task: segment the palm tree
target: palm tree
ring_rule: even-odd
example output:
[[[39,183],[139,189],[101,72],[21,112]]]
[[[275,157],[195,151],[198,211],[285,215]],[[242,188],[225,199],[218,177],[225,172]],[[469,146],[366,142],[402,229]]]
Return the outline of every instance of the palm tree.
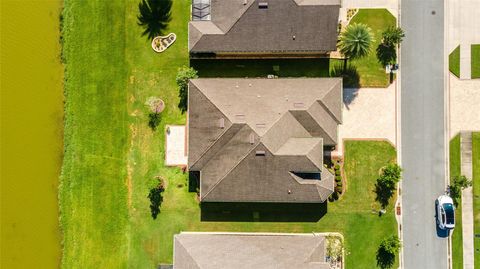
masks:
[[[143,26],[145,29],[141,36],[147,35],[149,39],[153,39],[155,36],[162,35],[167,28],[168,24],[171,19],[171,12],[172,0],[142,0],[139,4],[139,11],[140,13],[137,17],[138,21],[138,25]]]
[[[346,70],[348,58],[355,59],[361,58],[366,56],[370,53],[371,45],[373,41],[371,30],[368,26],[364,24],[355,23],[347,26],[344,32],[340,35],[339,49],[341,53],[345,56],[344,63],[344,70]]]
[[[382,34],[382,39],[383,37],[382,43],[388,46],[388,45],[395,46],[400,44],[405,36],[405,35],[404,31],[399,27],[395,27],[391,26],[385,30]]]

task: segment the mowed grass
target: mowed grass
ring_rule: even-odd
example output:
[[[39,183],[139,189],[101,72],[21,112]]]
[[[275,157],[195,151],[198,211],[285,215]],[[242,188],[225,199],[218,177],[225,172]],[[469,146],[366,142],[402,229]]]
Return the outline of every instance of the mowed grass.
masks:
[[[476,78],[480,78],[480,44],[472,44],[471,47],[471,77],[472,79]]]
[[[396,26],[396,19],[387,9],[359,9],[358,13],[354,16],[350,22],[350,24],[357,23],[362,23],[368,25],[372,30],[374,41],[371,46],[371,50],[369,55],[363,58],[354,60],[349,60],[349,63],[353,66],[355,66],[360,76],[360,83],[361,87],[387,87],[390,83],[390,75],[385,73],[385,68],[378,60],[376,54],[376,50],[382,39],[382,34],[389,26]]]
[[[472,135],[472,154],[473,176],[473,196],[474,230],[474,234],[480,234],[480,132],[474,132]],[[474,262],[475,268],[480,268],[480,251],[477,250],[480,249],[480,238],[476,236],[474,238],[474,250],[475,248],[474,257]]]
[[[102,1],[78,2],[66,0],[64,15],[64,56],[66,60],[66,84],[65,157],[60,189],[61,226],[64,238],[62,268],[156,268],[160,263],[172,263],[173,235],[181,231],[306,232],[342,232],[345,236],[347,252],[347,268],[375,268],[375,253],[382,239],[397,232],[392,204],[385,215],[378,217],[379,205],[375,202],[374,185],[380,168],[395,160],[395,149],[387,142],[361,141],[348,141],[345,145],[345,166],[349,189],[341,199],[328,205],[328,213],[317,222],[300,223],[274,222],[201,222],[196,194],[188,192],[186,175],[178,168],[164,167],[165,124],[185,124],[186,116],[179,111],[175,76],[179,67],[188,65],[187,44],[187,28],[190,6],[189,1],[174,1],[170,31],[177,34],[177,41],[162,54],[154,53],[147,39],[140,36],[141,30],[136,23],[137,1]],[[145,101],[149,96],[159,96],[166,104],[161,124],[155,133],[148,128]],[[150,215],[148,192],[157,182],[156,176],[164,178],[167,184],[160,215],[154,221]]]
[[[63,268],[121,268],[127,266],[126,256],[128,249],[128,233],[129,219],[127,206],[126,169],[127,160],[126,155],[129,136],[128,125],[126,79],[128,72],[126,59],[125,20],[121,19],[124,15],[126,4],[122,1],[72,1],[66,0],[65,5],[63,27],[63,55],[66,60],[65,85],[65,125],[64,142],[65,152],[59,191],[60,215],[60,224],[63,231]]]
[[[462,223],[462,218],[461,199],[460,197],[458,207],[456,208],[455,215],[456,222],[454,231],[452,237],[452,264],[454,269],[459,269],[463,268],[463,246]],[[454,177],[461,175],[461,167],[460,144],[460,135],[456,135],[450,142],[450,150],[449,148],[450,156],[450,177],[452,181]]]
[[[460,46],[458,46],[450,53],[449,58],[449,68],[450,72],[451,72],[458,77],[460,77]]]

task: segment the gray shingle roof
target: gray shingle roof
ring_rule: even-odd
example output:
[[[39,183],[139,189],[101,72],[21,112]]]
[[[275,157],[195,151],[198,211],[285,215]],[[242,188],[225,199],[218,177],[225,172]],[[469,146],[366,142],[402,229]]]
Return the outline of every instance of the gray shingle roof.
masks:
[[[340,0],[277,0],[273,1],[261,0],[247,0],[244,6],[244,0],[211,0],[211,21],[191,21],[189,25],[189,50],[194,53],[209,52],[309,52],[321,53],[336,50],[338,21]],[[268,2],[268,9],[262,9],[258,7],[259,2]]]
[[[220,269],[240,269],[244,268],[281,269],[285,268],[308,269],[330,269],[329,265],[325,260],[325,237],[320,235],[308,234],[267,234],[237,233],[233,234],[221,233],[182,233],[174,236],[174,269],[193,269],[197,268]]]
[[[202,201],[268,202],[323,202],[332,193],[334,186],[333,175],[323,167],[323,145],[335,145],[337,138],[337,124],[341,123],[342,83],[340,78],[321,78],[311,79],[301,78],[299,79],[194,79],[190,81],[189,88],[188,141],[188,163],[190,171],[200,171],[200,197]],[[290,172],[309,172],[320,173],[321,180],[301,179]]]

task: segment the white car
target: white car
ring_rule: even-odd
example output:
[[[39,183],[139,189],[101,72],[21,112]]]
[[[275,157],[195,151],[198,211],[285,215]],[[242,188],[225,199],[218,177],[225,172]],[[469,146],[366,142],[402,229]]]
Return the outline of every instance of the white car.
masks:
[[[452,198],[450,196],[446,195],[441,195],[436,201],[436,221],[440,229],[449,230],[454,229],[455,225],[455,209]]]

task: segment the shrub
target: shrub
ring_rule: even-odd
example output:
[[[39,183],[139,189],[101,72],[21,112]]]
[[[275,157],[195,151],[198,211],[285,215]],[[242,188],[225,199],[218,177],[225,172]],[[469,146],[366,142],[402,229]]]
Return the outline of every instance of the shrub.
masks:
[[[340,170],[340,165],[338,163],[334,165],[334,169],[336,170]]]
[[[341,182],[342,181],[342,177],[340,176],[335,176],[335,181],[337,182]]]
[[[466,188],[470,186],[472,186],[472,181],[467,178],[463,175],[459,176],[455,176],[451,185],[450,186],[450,195],[453,200],[455,205],[458,205],[459,200],[461,196],[461,191]]]
[[[377,196],[376,199],[382,206],[384,209],[388,204],[390,199],[393,195],[396,188],[396,184],[399,182],[401,175],[401,167],[393,163],[386,166],[383,170],[375,185],[375,191]]]
[[[340,176],[341,175],[341,171],[339,170],[335,170],[335,174],[336,176]]]
[[[333,192],[328,199],[329,199],[330,202],[332,202],[336,200],[338,200],[339,197],[337,192]]]
[[[339,187],[338,184],[335,188],[335,192],[341,194],[343,190],[341,184]]]
[[[192,68],[190,68],[185,66],[181,68],[178,71],[176,78],[176,83],[178,87],[179,91],[179,96],[180,100],[178,106],[182,113],[186,112],[188,108],[188,83],[190,79],[198,78],[198,76],[197,71]]]

